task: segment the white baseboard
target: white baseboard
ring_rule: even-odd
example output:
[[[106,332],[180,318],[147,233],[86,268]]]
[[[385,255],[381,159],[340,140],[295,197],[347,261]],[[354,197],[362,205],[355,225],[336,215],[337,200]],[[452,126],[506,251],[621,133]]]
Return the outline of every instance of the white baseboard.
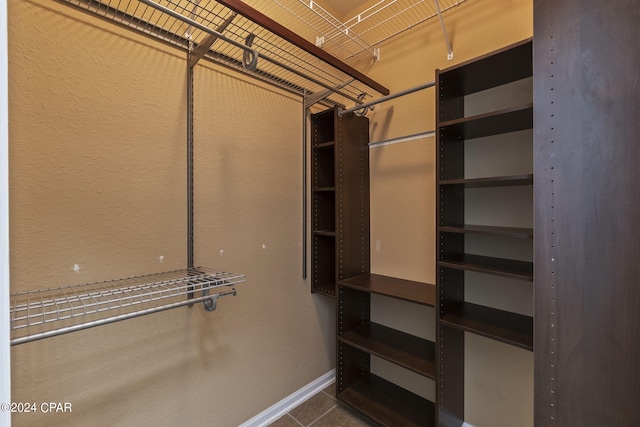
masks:
[[[291,394],[239,426],[240,427],[263,427],[273,422],[288,412],[313,396],[335,382],[335,368]]]
[[[474,426],[466,422],[464,422],[461,427],[474,427]]]

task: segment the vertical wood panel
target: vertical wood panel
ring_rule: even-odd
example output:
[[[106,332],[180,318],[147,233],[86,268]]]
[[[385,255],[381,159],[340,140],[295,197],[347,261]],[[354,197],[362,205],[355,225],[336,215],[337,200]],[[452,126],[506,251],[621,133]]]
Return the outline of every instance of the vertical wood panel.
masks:
[[[638,74],[640,63],[638,55],[640,4],[636,1],[601,2],[592,0],[535,0],[534,9],[535,199],[535,311],[535,423],[540,426],[587,426],[640,425],[640,340],[637,335],[640,324],[640,268],[634,257],[640,252],[640,174],[637,166],[640,155],[638,114],[640,97]]]

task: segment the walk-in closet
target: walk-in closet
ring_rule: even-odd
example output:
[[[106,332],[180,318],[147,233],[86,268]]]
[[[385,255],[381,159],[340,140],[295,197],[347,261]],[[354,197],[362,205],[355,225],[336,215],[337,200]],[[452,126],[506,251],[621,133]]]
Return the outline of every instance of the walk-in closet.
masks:
[[[638,5],[636,1],[453,0],[0,0],[0,426],[187,426],[588,427],[640,425],[639,333],[640,270],[633,256],[640,252],[638,176]]]

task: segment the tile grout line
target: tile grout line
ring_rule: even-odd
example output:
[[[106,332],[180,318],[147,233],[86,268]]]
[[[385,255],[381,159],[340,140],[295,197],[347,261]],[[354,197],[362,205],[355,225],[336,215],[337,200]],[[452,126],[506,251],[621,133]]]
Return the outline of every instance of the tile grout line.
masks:
[[[311,427],[314,424],[319,420],[330,412],[337,407],[337,404],[335,404],[328,410],[324,413],[309,424],[308,425],[307,427]]]
[[[290,417],[298,424],[302,427],[305,427],[304,424],[303,424],[298,420],[291,414],[289,413],[285,414],[288,415]]]
[[[322,393],[323,393],[330,397],[331,398],[335,401],[337,401],[336,397],[330,394],[323,390]]]

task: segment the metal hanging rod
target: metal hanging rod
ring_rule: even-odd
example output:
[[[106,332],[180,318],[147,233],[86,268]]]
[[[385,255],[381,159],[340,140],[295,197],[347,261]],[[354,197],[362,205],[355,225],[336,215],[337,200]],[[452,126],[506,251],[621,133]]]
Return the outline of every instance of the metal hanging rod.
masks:
[[[392,145],[407,142],[428,138],[435,136],[435,131],[428,131],[419,133],[390,139],[380,141],[368,144],[369,148],[375,148],[383,146]]]
[[[150,309],[145,309],[122,315],[112,316],[107,318],[62,328],[14,339],[10,341],[11,346],[22,344],[78,331],[134,318],[192,304],[202,302],[205,304],[215,301],[220,297],[229,296],[229,295],[236,296],[236,291],[234,287],[232,290],[212,295],[205,296],[152,308]]]
[[[256,51],[252,48],[225,36],[221,33],[202,24],[171,9],[155,2],[151,0],[138,0],[138,1],[186,23],[202,31],[214,36],[227,42],[238,48],[251,53],[257,55]]]
[[[361,110],[366,114],[366,109],[375,105],[409,94],[435,86],[435,81],[427,83],[408,89],[404,90],[394,94],[388,95],[372,101],[365,103],[359,104],[349,109],[345,110],[339,109],[338,114],[340,116],[353,112]]]
[[[323,50],[239,0],[56,0],[62,3],[175,47],[193,53],[191,66],[200,58],[219,64],[300,96],[305,96],[339,86],[346,82],[351,82],[339,91],[333,92],[323,103],[332,106],[343,106],[355,101],[362,92],[369,96],[388,95],[388,89],[327,52]],[[249,47],[250,36],[255,38]],[[237,14],[235,18],[230,19],[231,14]],[[258,65],[255,69],[246,65]]]
[[[200,30],[209,34],[214,39],[220,39],[225,41],[236,47],[241,49],[245,52],[242,62],[244,68],[252,71],[256,70],[258,58],[263,59],[279,67],[306,79],[352,101],[357,102],[357,98],[323,82],[298,70],[264,54],[260,54],[257,50],[251,47],[250,43],[246,45],[238,42],[213,29],[207,27],[188,17],[183,15],[152,0],[137,0],[168,15]],[[223,29],[227,27],[235,15],[225,21]],[[251,61],[246,60],[247,55],[251,57]],[[234,11],[235,14],[239,13]]]
[[[198,267],[124,279],[11,294],[10,318],[11,328],[15,336],[11,341],[12,346],[94,327],[201,302],[207,311],[215,310],[218,298],[236,294],[236,289],[229,287],[245,281],[245,276],[226,272],[221,272],[206,268]],[[213,289],[221,292],[212,293]]]

